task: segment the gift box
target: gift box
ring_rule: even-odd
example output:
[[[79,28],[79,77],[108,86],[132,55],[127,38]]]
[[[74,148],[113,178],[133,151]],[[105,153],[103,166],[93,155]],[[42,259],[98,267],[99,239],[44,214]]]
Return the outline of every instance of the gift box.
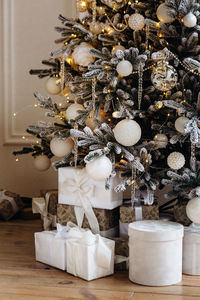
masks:
[[[31,207],[26,207],[22,209],[19,214],[20,219],[29,220],[40,219],[40,214],[33,214],[32,209]]]
[[[93,210],[98,222],[101,235],[105,237],[113,237],[118,235],[119,229],[119,208],[117,207],[116,209],[110,210],[93,208]],[[77,224],[76,216],[75,213],[74,206],[62,204],[58,204],[57,209],[57,222],[62,225],[65,225],[70,221],[76,224]],[[83,228],[88,228],[90,227],[86,216],[85,215],[81,224]]]
[[[128,265],[129,249],[128,238],[116,237],[111,239],[115,241],[115,263],[114,267],[115,271],[124,271],[128,269]]]
[[[77,276],[88,281],[113,274],[114,272],[114,252],[115,242],[111,240],[102,237],[98,235],[94,235],[91,231],[80,229],[81,235],[76,239],[67,239],[66,242],[67,268],[67,272],[75,276]]]
[[[108,190],[105,189],[105,181],[96,181],[89,178],[84,168],[64,167],[66,168],[59,168],[58,173],[59,188],[59,192],[58,203],[85,207],[90,205],[95,208],[108,209],[112,210],[122,204],[123,196],[122,192],[118,193],[114,191],[114,187],[120,182],[118,175],[111,179],[111,188]]]
[[[120,237],[128,237],[128,226],[129,224],[138,220],[159,220],[159,207],[157,203],[152,204],[154,205],[147,205],[133,206],[129,204],[125,204],[120,207],[120,224],[119,222],[120,230]]]
[[[42,222],[42,228],[46,231],[52,230],[56,228],[56,214],[54,215],[48,212],[49,204],[49,198],[37,197],[39,198],[33,198],[32,201],[32,210],[33,214],[38,214],[38,212],[41,216]],[[54,212],[53,209],[52,211]]]
[[[173,209],[174,215],[174,219],[175,217],[176,222],[183,224],[185,226],[187,226],[191,224],[191,220],[187,217],[186,212],[186,206],[188,202],[184,201],[183,202],[179,202],[175,204]]]
[[[40,262],[44,263],[62,270],[66,270],[66,239],[64,238],[56,238],[56,232],[52,231],[44,231],[42,232],[37,232],[34,234],[35,238],[35,252],[36,260]]]
[[[6,221],[10,220],[10,219],[24,207],[24,205],[20,197],[20,196],[15,193],[10,192],[6,190],[1,189],[0,192],[0,218],[1,218]]]

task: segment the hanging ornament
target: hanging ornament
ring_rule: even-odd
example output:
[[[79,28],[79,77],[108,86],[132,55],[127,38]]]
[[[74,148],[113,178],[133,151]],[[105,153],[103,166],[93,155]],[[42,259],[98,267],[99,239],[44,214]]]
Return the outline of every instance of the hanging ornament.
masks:
[[[133,67],[131,63],[127,60],[122,60],[122,61],[118,63],[116,69],[118,73],[121,77],[125,77],[130,75],[132,73],[133,69]]]
[[[195,15],[191,12],[188,13],[188,14],[184,16],[183,21],[184,26],[188,27],[189,28],[195,27],[197,24],[197,19]]]
[[[186,132],[184,131],[186,123],[190,120],[188,118],[183,116],[184,117],[180,117],[176,119],[175,124],[175,129],[179,132],[183,134]]]
[[[158,148],[163,149],[161,148],[166,148],[166,147],[168,143],[168,137],[164,134],[158,134],[154,136],[155,146]]]
[[[61,157],[69,155],[72,152],[74,145],[73,139],[69,138],[66,140],[64,140],[60,138],[56,137],[55,137],[51,140],[50,145],[50,149],[53,154],[58,157]]]
[[[77,103],[73,103],[75,104],[72,104],[67,108],[66,113],[66,118],[69,120],[75,120],[79,115],[78,111],[80,110],[84,110],[84,109],[83,105]]]
[[[60,93],[61,91],[61,89],[60,78],[55,77],[51,77],[47,80],[46,84],[46,88],[47,92],[53,95],[56,95]]]
[[[167,163],[170,168],[174,170],[178,170],[182,168],[184,166],[185,162],[185,158],[183,154],[179,152],[172,152],[167,158]]]
[[[114,136],[117,142],[124,146],[132,146],[134,145],[140,140],[141,136],[141,128],[139,124],[136,121],[128,119],[123,119],[125,120],[122,120],[118,123],[117,124],[113,130],[114,134]]]
[[[199,225],[200,223],[200,197],[196,197],[196,198],[191,199],[188,203],[186,207],[186,213],[189,219],[194,223]]]
[[[91,32],[94,34],[100,34],[102,31],[102,27],[100,23],[101,22],[94,22],[96,23],[91,23],[89,27]]]
[[[85,12],[87,10],[88,6],[88,5],[87,1],[83,0],[79,0],[81,1],[78,1],[77,6],[77,10],[80,12]]]
[[[125,47],[119,44],[120,45],[117,45],[113,46],[112,51],[112,55],[113,55],[119,50],[124,51],[125,49]]]
[[[105,155],[100,157],[99,157],[87,162],[86,167],[86,171],[89,177],[94,180],[98,181],[102,181],[109,177],[111,175],[112,169],[112,164],[109,158],[108,159]]]
[[[39,155],[35,157],[34,158],[34,165],[36,169],[40,171],[44,171],[48,170],[51,165],[51,161],[48,157],[47,155]]]
[[[90,52],[90,49],[93,48],[89,43],[83,42],[75,48],[72,54],[72,58],[73,58],[75,64],[85,67],[86,67],[94,62],[95,58],[94,57]]]
[[[135,13],[131,15],[128,20],[128,24],[131,29],[136,31],[141,30],[142,30],[145,24],[144,18],[141,14]]]
[[[175,16],[176,14],[175,10],[171,8],[164,3],[163,3],[159,5],[156,12],[157,17],[159,20],[160,21],[164,23],[171,23],[175,20]]]
[[[116,11],[123,7],[127,4],[129,0],[101,0],[101,2],[111,8]]]
[[[172,89],[177,83],[178,79],[178,75],[174,67],[168,64],[168,62],[164,61],[160,61],[162,62],[158,62],[156,67],[153,70],[151,76],[151,80],[155,88],[161,91],[168,91]]]
[[[102,123],[106,120],[105,119],[104,113],[102,110],[100,113],[97,117],[97,119],[94,115],[94,111],[91,111],[88,118],[87,118],[85,123],[87,127],[88,126],[91,130],[94,130],[98,125],[98,121]]]

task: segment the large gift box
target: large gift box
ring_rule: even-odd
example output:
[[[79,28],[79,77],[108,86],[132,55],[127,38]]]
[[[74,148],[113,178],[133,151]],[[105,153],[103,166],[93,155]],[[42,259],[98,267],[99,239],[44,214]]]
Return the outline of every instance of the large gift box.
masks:
[[[52,231],[45,231],[41,232],[36,232],[35,235],[35,252],[36,260],[54,267],[58,268],[62,270],[66,270],[66,243],[65,245],[66,239],[64,238],[56,238],[56,232]]]
[[[154,205],[146,205],[142,204],[139,206],[133,206],[129,204],[125,204],[120,207],[120,236],[123,237],[128,237],[128,225],[133,222],[140,220],[159,220],[159,207],[157,203],[152,204]]]
[[[49,210],[49,203],[50,197],[40,197],[36,198],[33,198],[32,201],[32,210],[33,214],[38,214],[38,212],[41,216],[42,222],[42,226],[44,230],[51,230],[56,228],[56,217],[57,205],[56,201],[53,201],[51,202],[56,203],[56,210],[54,207]],[[56,198],[57,196],[53,197]]]
[[[20,197],[20,196],[15,193],[10,192],[6,190],[1,189],[0,192],[0,218],[1,218],[6,221],[11,219],[14,215],[24,207],[24,205]]]
[[[81,235],[76,239],[67,239],[66,242],[67,269],[67,272],[74,275],[82,278],[86,280],[91,280],[110,275],[114,273],[114,254],[115,242],[111,240],[102,237],[98,235],[94,235],[90,230],[86,230],[80,229]]]
[[[83,207],[90,204],[93,208],[110,209],[114,209],[122,204],[123,196],[122,192],[118,193],[114,191],[114,187],[120,182],[118,176],[115,176],[111,181],[111,188],[108,190],[105,189],[105,181],[96,181],[89,178],[84,168],[64,167],[66,168],[59,168],[58,172],[59,192],[59,198],[58,200],[59,204],[65,204],[79,206]]]
[[[114,237],[118,235],[119,227],[119,209],[117,206],[117,208],[110,210],[93,208],[93,210],[98,222],[100,231],[100,234],[105,237]],[[58,204],[57,209],[57,222],[62,225],[65,225],[70,221],[76,224],[77,224],[76,216],[75,213],[74,206],[62,204]],[[84,216],[82,223],[82,227],[84,228],[88,228],[90,227],[86,216]]]

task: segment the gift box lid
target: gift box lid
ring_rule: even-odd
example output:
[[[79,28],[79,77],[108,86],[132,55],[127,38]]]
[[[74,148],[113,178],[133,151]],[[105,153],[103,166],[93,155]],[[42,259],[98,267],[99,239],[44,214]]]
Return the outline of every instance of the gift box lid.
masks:
[[[146,220],[144,221],[140,221],[134,222],[129,224],[128,233],[131,238],[147,241],[164,241],[177,240],[183,237],[184,232],[184,228],[183,225],[173,222],[157,220]]]

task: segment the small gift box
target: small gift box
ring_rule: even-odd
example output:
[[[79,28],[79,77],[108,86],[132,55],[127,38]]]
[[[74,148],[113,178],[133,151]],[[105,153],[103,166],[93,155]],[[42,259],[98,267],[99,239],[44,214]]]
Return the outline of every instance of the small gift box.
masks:
[[[186,206],[188,202],[184,201],[180,202],[177,202],[174,206],[173,210],[174,214],[174,219],[175,217],[176,222],[183,224],[185,226],[187,226],[191,224],[191,220],[187,217],[186,210]]]
[[[111,240],[104,238],[99,235],[94,235],[90,230],[86,230],[80,229],[80,234],[78,238],[73,239],[73,233],[72,236],[70,231],[69,233],[72,239],[67,239],[66,242],[67,268],[67,272],[74,275],[84,279],[88,281],[113,274],[114,272],[114,252],[115,242]]]
[[[14,215],[24,207],[24,205],[20,197],[20,196],[15,193],[10,192],[2,189],[1,191],[0,189],[0,218],[1,218],[6,221],[10,220]]]
[[[129,259],[128,261],[129,253],[129,246],[128,242],[129,242],[127,238],[116,237],[111,239],[115,241],[115,271],[124,271],[128,269],[128,265]]]
[[[119,209],[118,207],[112,210],[100,209],[94,208],[93,210],[98,222],[100,231],[100,234],[105,237],[114,237],[118,235],[119,227]],[[77,223],[75,212],[75,207],[70,205],[60,204],[58,204],[57,209],[57,222],[61,224],[61,225],[65,225],[70,221],[74,223]],[[85,215],[82,221],[82,227],[86,228],[90,227],[86,216]]]
[[[66,270],[66,243],[65,245],[66,239],[64,238],[56,238],[56,232],[52,231],[45,231],[41,232],[36,232],[35,235],[35,249],[36,261],[38,261],[44,263],[62,270]]]
[[[111,188],[108,190],[105,189],[105,181],[96,181],[89,178],[84,168],[64,167],[66,168],[59,168],[58,174],[59,182],[59,198],[58,200],[59,204],[65,204],[78,206],[85,207],[90,205],[95,208],[108,209],[114,209],[122,204],[123,196],[122,192],[118,193],[114,191],[114,187],[119,183],[119,177],[115,176],[111,181]]]
[[[41,216],[43,227],[44,230],[51,230],[55,228],[56,228],[56,215],[54,215],[48,212],[49,202],[48,203],[49,198],[46,198],[41,197],[37,198],[33,198],[32,201],[32,210],[33,214],[38,214],[38,212]]]

